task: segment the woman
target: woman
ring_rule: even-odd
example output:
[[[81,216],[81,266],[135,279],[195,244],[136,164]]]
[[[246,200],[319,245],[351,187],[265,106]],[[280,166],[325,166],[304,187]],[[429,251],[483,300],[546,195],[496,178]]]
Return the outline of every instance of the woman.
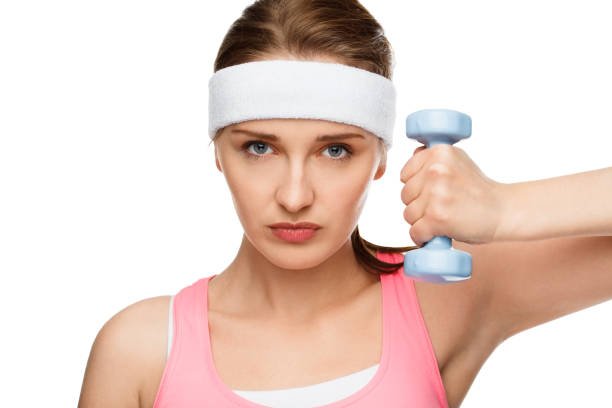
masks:
[[[460,148],[443,145],[417,149],[400,173],[405,218],[416,246],[391,248],[374,245],[360,238],[357,223],[371,181],[382,178],[391,141],[384,125],[393,123],[393,116],[367,115],[375,106],[348,99],[350,89],[365,90],[369,83],[350,82],[367,72],[378,76],[362,78],[385,87],[391,76],[392,52],[380,26],[357,1],[267,1],[258,1],[248,7],[227,33],[215,62],[215,74],[244,69],[246,85],[237,96],[221,86],[219,96],[212,89],[211,109],[227,108],[210,116],[217,168],[226,178],[245,234],[235,259],[223,272],[197,281],[174,295],[141,300],[113,316],[96,337],[87,367],[79,406],[150,407],[232,406],[237,407],[291,406],[366,407],[376,406],[459,407],[482,364],[501,342],[520,331],[612,298],[612,214],[603,204],[611,200],[612,168],[553,179],[507,185],[489,180]],[[454,247],[473,254],[473,278],[460,283],[441,285],[415,281],[403,274],[403,252],[417,248],[438,234],[454,238]],[[323,64],[320,78],[308,84],[320,88],[319,99],[281,101],[268,92],[288,89],[252,76],[258,63],[294,61],[314,74],[315,62]],[[346,123],[330,117],[344,114],[336,103],[316,112],[319,118],[305,116],[327,102],[320,83],[336,78],[325,85],[347,92],[345,102],[366,110],[364,118],[349,110]],[[299,105],[301,116],[254,118],[268,105],[277,111]],[[275,224],[305,222],[318,224],[298,231]],[[294,72],[282,64],[266,66],[278,70],[279,82]],[[224,115],[244,114],[244,119],[223,125]],[[583,204],[579,199],[585,190],[600,197]],[[377,95],[374,88],[367,88],[372,96],[386,102],[391,95]],[[232,105],[221,105],[221,95],[233,95]],[[346,76],[324,76],[341,69],[347,67]],[[322,135],[342,136],[336,139],[316,140]],[[574,213],[579,202],[585,211]],[[252,89],[264,83],[267,89]],[[250,92],[259,97],[254,104]]]

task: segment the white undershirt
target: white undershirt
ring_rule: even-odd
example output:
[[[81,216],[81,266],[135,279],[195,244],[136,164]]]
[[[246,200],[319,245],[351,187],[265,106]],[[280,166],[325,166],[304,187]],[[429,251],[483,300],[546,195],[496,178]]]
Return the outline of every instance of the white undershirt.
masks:
[[[353,394],[366,385],[375,374],[378,368],[379,364],[373,366],[346,376],[320,383],[308,386],[287,389],[254,391],[232,390],[233,392],[246,399],[267,406],[277,408],[306,408],[324,405],[347,397]]]
[[[378,368],[379,363],[363,370],[345,376],[309,386],[275,390],[231,390],[241,397],[259,404],[275,408],[307,408],[327,404],[347,397],[353,394],[365,386],[375,374]],[[168,334],[168,357],[171,349],[173,329],[172,310],[174,295],[170,299]]]

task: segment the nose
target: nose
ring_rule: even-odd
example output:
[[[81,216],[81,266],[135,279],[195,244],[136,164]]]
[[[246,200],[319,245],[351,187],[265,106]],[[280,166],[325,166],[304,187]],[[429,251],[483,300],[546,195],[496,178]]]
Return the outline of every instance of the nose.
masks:
[[[276,193],[276,200],[281,205],[289,212],[296,213],[312,204],[314,197],[314,192],[306,171],[303,164],[297,161],[293,161],[290,165],[289,169],[280,178],[280,183]]]

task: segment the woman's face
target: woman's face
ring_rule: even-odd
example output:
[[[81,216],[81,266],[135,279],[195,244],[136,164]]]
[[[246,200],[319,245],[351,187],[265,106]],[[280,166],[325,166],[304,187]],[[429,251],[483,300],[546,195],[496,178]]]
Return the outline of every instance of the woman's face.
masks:
[[[364,129],[351,125],[323,120],[301,119],[266,119],[246,121],[228,126],[215,139],[216,167],[225,175],[238,216],[250,243],[273,264],[286,269],[304,269],[315,266],[334,253],[348,240],[357,223],[365,201],[370,183],[385,174],[386,154],[380,139]],[[280,222],[312,222],[320,226],[312,238],[301,242],[288,242],[276,236],[269,225]],[[340,135],[353,135],[337,139],[317,140],[320,136]]]

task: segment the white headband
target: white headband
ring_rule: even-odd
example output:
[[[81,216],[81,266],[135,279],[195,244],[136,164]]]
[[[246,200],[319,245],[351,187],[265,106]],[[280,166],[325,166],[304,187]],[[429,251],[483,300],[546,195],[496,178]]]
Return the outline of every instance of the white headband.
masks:
[[[277,118],[300,118],[328,120],[358,126],[381,138],[387,147],[391,148],[395,115],[396,92],[393,82],[381,75],[343,64],[312,61],[286,60],[265,60],[234,65],[217,71],[209,80],[209,133],[211,140],[219,129],[231,124],[249,120]]]

